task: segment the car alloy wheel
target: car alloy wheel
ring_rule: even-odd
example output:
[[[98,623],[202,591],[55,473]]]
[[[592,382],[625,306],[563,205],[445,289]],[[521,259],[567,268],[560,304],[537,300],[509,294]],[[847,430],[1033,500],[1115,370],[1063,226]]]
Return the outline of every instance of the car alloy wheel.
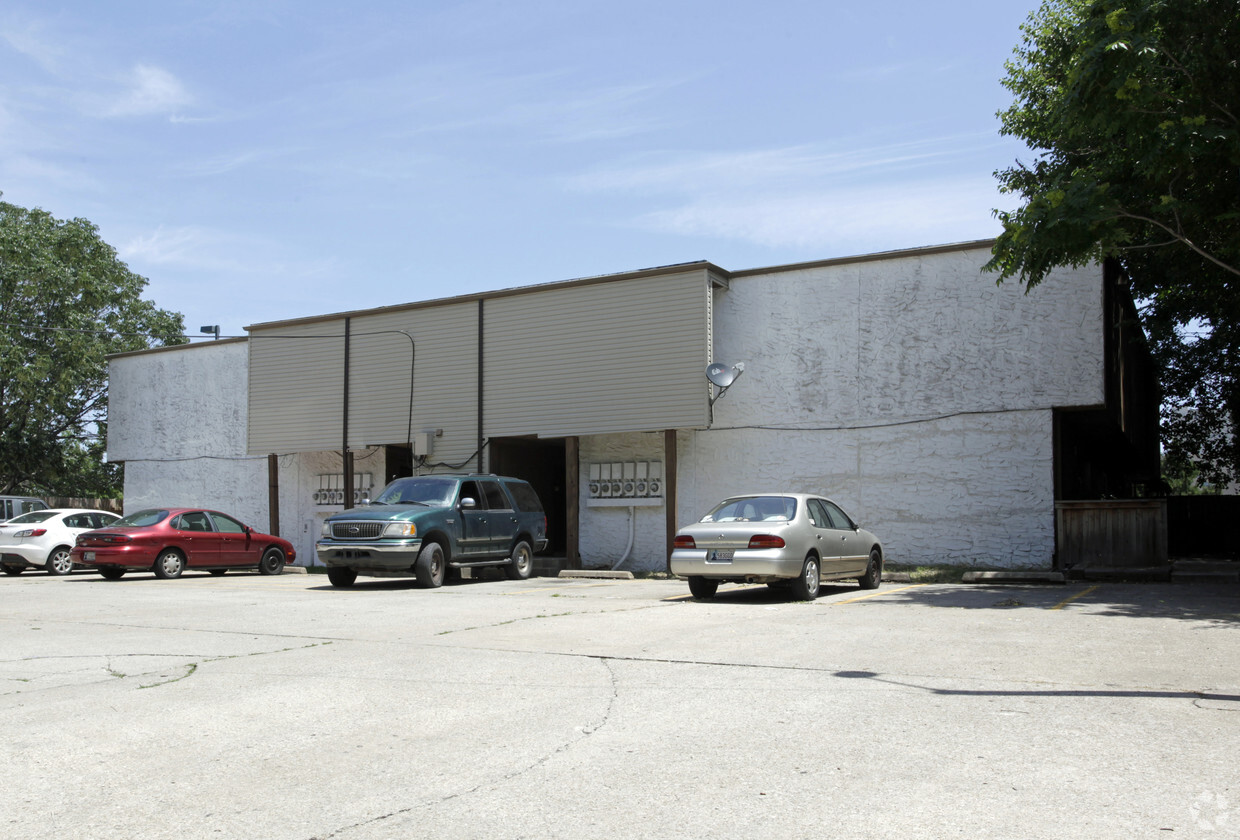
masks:
[[[62,546],[57,548],[49,555],[46,566],[48,574],[57,576],[69,574],[72,570],[73,564],[70,552],[68,548]]]

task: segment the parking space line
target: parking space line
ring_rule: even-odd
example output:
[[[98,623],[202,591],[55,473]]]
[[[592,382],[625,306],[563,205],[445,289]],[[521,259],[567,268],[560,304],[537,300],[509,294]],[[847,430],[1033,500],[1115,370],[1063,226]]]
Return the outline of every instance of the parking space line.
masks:
[[[1052,610],[1059,610],[1071,603],[1091,593],[1100,588],[1100,584],[1087,588],[1076,594],[1065,599],[1048,609]]]
[[[846,600],[829,602],[833,605],[840,605],[853,603],[867,599],[925,586],[928,584],[912,584],[912,585],[900,587],[895,589],[886,589],[865,595],[852,598]]]

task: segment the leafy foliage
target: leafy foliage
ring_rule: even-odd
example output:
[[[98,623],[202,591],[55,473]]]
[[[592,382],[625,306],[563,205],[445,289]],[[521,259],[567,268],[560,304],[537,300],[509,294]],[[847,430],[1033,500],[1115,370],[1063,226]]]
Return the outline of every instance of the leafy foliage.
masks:
[[[1240,6],[1233,0],[1047,0],[1022,28],[1024,39],[1008,66],[1004,84],[1016,99],[1001,115],[1003,133],[1022,138],[1036,153],[1035,159],[995,173],[1004,192],[1021,195],[1023,205],[1014,211],[995,213],[1004,227],[987,267],[1005,280],[1016,276],[1031,290],[1054,268],[1116,258],[1128,274],[1154,354],[1162,370],[1164,439],[1169,452],[1197,463],[1204,480],[1222,485],[1240,473],[1240,450],[1231,431],[1240,425],[1240,292]]]
[[[102,463],[102,430],[107,408],[107,354],[184,343],[183,317],[139,298],[148,281],[130,270],[100,237],[96,227],[85,219],[59,220],[40,209],[28,210],[0,200],[0,491],[109,497],[119,492],[119,468]]]

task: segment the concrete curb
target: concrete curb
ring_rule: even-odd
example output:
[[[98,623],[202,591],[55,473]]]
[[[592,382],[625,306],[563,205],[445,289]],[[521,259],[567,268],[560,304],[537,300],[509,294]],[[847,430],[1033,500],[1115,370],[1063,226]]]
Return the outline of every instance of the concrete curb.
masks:
[[[1028,571],[1015,570],[1011,571],[972,571],[964,573],[962,579],[963,583],[1023,583],[1062,584],[1066,582],[1065,575],[1061,572],[1045,571]]]
[[[633,572],[625,571],[597,570],[561,570],[558,574],[559,578],[613,579],[618,580],[634,580]]]

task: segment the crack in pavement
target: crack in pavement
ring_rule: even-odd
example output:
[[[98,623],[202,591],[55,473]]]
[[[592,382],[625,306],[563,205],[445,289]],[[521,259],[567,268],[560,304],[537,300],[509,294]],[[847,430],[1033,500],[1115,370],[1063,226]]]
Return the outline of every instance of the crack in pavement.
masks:
[[[63,660],[75,661],[103,659],[107,680],[96,680],[91,682],[105,682],[115,679],[145,678],[150,673],[129,674],[116,670],[113,666],[114,661],[121,660],[147,658],[170,659],[189,659],[196,660],[181,665],[185,673],[152,683],[138,685],[139,689],[153,688],[183,680],[196,673],[200,665],[249,657],[271,655],[315,648],[334,643],[329,640],[293,647],[244,653],[209,656],[198,654],[162,653],[88,654],[76,655],[32,656],[6,660],[0,660],[0,664],[12,664],[26,662]],[[3,679],[28,683],[40,678],[7,677]],[[26,693],[21,689],[0,693],[0,697]]]
[[[469,796],[485,789],[500,785],[530,773],[587,740],[609,723],[619,697],[619,687],[616,672],[606,657],[593,657],[603,665],[607,672],[611,689],[606,705],[597,721],[578,727],[578,737],[569,739],[524,767],[513,770],[499,777],[481,782],[470,788],[443,795],[432,801],[422,802],[338,828],[326,834],[316,834],[308,840],[329,840],[340,837],[349,832]]]

